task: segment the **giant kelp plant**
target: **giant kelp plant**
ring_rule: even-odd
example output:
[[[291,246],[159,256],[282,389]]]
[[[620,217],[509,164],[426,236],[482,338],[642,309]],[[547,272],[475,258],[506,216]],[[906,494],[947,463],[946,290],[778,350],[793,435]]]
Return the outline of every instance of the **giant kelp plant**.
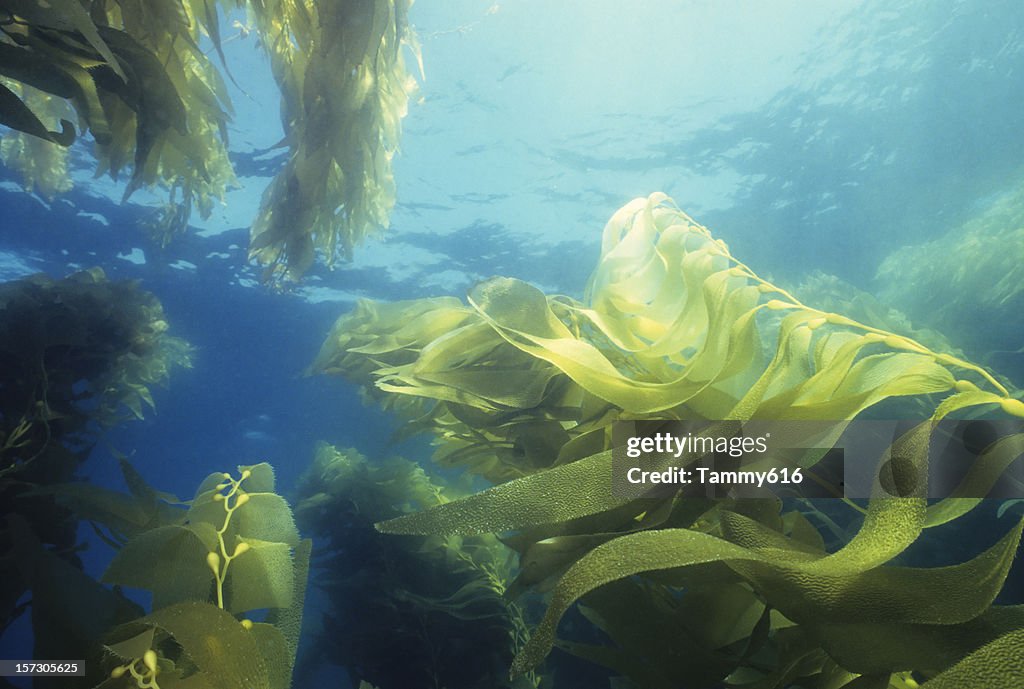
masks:
[[[363,680],[380,689],[534,687],[536,677],[508,680],[507,665],[524,641],[525,628],[520,607],[503,596],[511,576],[512,552],[491,535],[390,538],[375,531],[374,522],[442,504],[464,493],[427,476],[417,464],[398,457],[371,462],[354,449],[341,450],[321,443],[311,466],[300,481],[296,517],[303,530],[321,539],[315,564],[316,582],[328,597],[321,630],[309,655],[318,664],[345,666],[354,684]]]
[[[160,302],[133,282],[108,281],[100,269],[91,269],[58,281],[41,275],[0,284],[0,515],[19,513],[39,539],[73,562],[76,524],[70,514],[56,507],[51,497],[32,490],[41,486],[69,481],[97,441],[100,430],[130,418],[141,418],[146,407],[154,406],[150,388],[166,382],[173,366],[190,366],[190,349],[183,341],[170,335]],[[16,604],[23,591],[16,576],[6,576],[14,565],[4,558],[0,589],[0,631],[18,614]],[[9,553],[9,541],[2,540],[2,552]]]
[[[499,484],[481,493],[381,523],[381,530],[396,534],[464,535],[515,530],[506,541],[520,552],[520,572],[512,592],[532,588],[552,591],[548,611],[512,664],[515,674],[537,667],[554,645],[614,670],[622,687],[715,687],[723,682],[746,687],[860,688],[975,687],[1013,686],[1024,671],[1024,606],[994,605],[1018,548],[1021,524],[968,563],[929,569],[891,564],[928,529],[941,528],[966,514],[1024,448],[1024,434],[993,439],[950,498],[929,504],[923,482],[901,480],[901,497],[895,499],[878,484],[867,506],[851,501],[843,526],[805,501],[682,497],[628,499],[611,493],[613,422],[638,419],[707,420],[722,434],[742,420],[828,420],[837,426],[883,407],[918,424],[892,442],[882,457],[855,457],[855,462],[885,462],[901,476],[926,476],[932,424],[951,415],[1024,419],[1024,404],[990,373],[965,359],[834,312],[819,310],[760,278],[703,228],[658,194],[621,208],[605,228],[600,261],[589,282],[584,302],[543,293],[517,279],[495,278],[472,289],[467,306],[454,299],[362,305],[337,321],[312,369],[357,380],[372,396],[397,398],[412,427],[434,432],[440,464],[463,467]],[[560,617],[581,599],[581,612],[607,635],[610,646],[556,638]],[[821,526],[828,523],[843,539],[828,550]],[[822,454],[811,452],[801,459],[809,469]]]
[[[32,591],[32,616],[36,658],[85,658],[84,677],[36,678],[36,686],[173,689],[177,688],[289,689],[298,644],[311,543],[300,539],[287,503],[274,492],[274,472],[268,464],[238,467],[238,475],[216,472],[203,481],[185,510],[180,501],[149,486],[125,461],[121,464],[130,493],[125,494],[84,483],[60,484],[45,491],[90,522],[118,551],[101,578],[104,583],[138,588],[152,592],[152,609],[149,614],[123,596],[121,589],[109,590],[40,546],[19,516],[9,518],[6,527],[13,543],[17,574]],[[268,610],[263,622],[252,621],[246,612]]]
[[[22,173],[26,187],[51,195],[69,188],[67,149],[80,133],[91,133],[99,173],[116,178],[126,169],[132,170],[124,198],[141,186],[160,185],[168,190],[168,201],[155,226],[164,241],[185,228],[194,205],[205,218],[235,179],[226,149],[231,106],[225,77],[200,45],[208,40],[224,63],[219,12],[246,9],[282,91],[283,144],[289,147],[288,162],[269,188],[253,229],[251,255],[270,267],[269,278],[297,277],[311,265],[317,248],[329,262],[351,253],[353,245],[369,232],[385,227],[395,199],[391,164],[412,83],[399,50],[403,42],[413,42],[406,16],[412,0],[365,0],[341,3],[306,0],[95,0],[43,4],[34,0],[0,0],[0,123],[15,130],[0,141],[0,158]]]

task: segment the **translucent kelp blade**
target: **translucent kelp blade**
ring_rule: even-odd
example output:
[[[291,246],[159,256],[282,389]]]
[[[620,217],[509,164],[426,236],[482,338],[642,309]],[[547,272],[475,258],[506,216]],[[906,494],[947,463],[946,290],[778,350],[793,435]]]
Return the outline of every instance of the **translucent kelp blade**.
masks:
[[[373,0],[357,3],[319,3],[312,5],[291,0],[270,0],[253,7],[253,16],[282,93],[282,119],[290,154],[284,168],[265,191],[258,216],[252,226],[249,256],[268,267],[265,275],[268,280],[298,279],[320,253],[330,265],[340,258],[350,258],[354,247],[365,238],[387,227],[396,196],[391,161],[398,148],[400,126],[416,83],[407,72],[400,46],[411,33],[405,18],[412,0]]]
[[[213,575],[205,561],[211,545],[198,536],[193,527],[177,526],[166,526],[144,532],[131,539],[116,555],[101,578],[104,583],[117,584],[145,589],[153,592],[155,608],[185,601],[205,601],[210,593]]]
[[[235,617],[216,606],[204,603],[180,603],[157,611],[131,624],[151,624],[170,633],[204,674],[208,674],[216,686],[226,689],[280,689],[273,684],[267,665],[268,660],[288,656],[282,638],[277,634],[277,642],[282,648],[275,653],[260,648],[257,636],[243,627]]]
[[[291,548],[284,542],[269,542],[251,538],[242,538],[241,542],[248,544],[249,549],[232,561],[228,573],[228,608],[230,612],[241,613],[252,610],[271,608],[286,608],[291,606],[294,586],[294,571]]]
[[[611,495],[610,487],[613,451],[609,450],[575,462],[506,483],[456,501],[439,505],[429,510],[400,517],[378,524],[378,529],[386,533],[401,534],[432,534],[436,535],[493,533],[545,524],[550,524],[609,510],[627,501]]]

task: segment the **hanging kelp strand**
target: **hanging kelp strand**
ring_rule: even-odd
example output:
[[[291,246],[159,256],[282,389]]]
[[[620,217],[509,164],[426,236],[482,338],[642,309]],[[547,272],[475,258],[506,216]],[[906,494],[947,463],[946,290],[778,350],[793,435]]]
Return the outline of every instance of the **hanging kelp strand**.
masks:
[[[367,236],[387,227],[396,196],[391,164],[414,81],[406,70],[400,46],[408,42],[421,63],[407,18],[411,0],[362,0],[344,3],[315,0],[174,0],[38,3],[33,0],[0,0],[0,42],[0,124],[13,129],[0,140],[0,159],[21,172],[25,186],[51,196],[70,188],[66,149],[82,134],[92,134],[98,173],[117,179],[126,169],[131,171],[122,199],[127,200],[138,188],[163,187],[168,199],[147,224],[162,244],[187,228],[193,207],[206,219],[236,180],[227,152],[227,126],[232,109],[224,76],[199,45],[208,39],[228,76],[217,13],[246,8],[281,92],[281,115],[288,161],[269,186],[252,227],[251,258],[268,267],[267,280],[298,279],[318,254],[328,263],[351,256],[354,246]]]
[[[400,46],[410,36],[406,18],[410,0],[363,0],[351,3],[314,3],[295,0],[269,0],[254,14],[283,97],[281,115],[290,158],[265,193],[259,214],[252,228],[250,255],[267,267],[267,280],[296,279],[310,267],[319,251],[328,264],[351,255],[354,246],[367,236],[386,227],[396,196],[390,161],[398,147],[400,126],[414,82],[405,68]]]

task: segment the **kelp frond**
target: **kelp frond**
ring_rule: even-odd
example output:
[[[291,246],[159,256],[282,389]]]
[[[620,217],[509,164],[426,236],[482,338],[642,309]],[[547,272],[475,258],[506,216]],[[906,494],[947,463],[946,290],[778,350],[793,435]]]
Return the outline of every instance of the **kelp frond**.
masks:
[[[688,666],[703,687],[727,680],[749,686],[783,686],[801,676],[806,686],[911,686],[908,670],[936,676],[931,686],[948,686],[961,667],[977,668],[974,654],[1001,654],[1017,645],[1022,611],[991,605],[1004,582],[1022,533],[1020,524],[973,561],[945,568],[919,570],[889,564],[928,529],[947,524],[979,505],[979,498],[952,497],[929,505],[920,485],[900,499],[877,493],[861,523],[834,553],[801,511],[780,512],[781,501],[669,497],[657,500],[631,500],[611,494],[612,424],[618,419],[828,421],[841,425],[886,402],[920,421],[885,452],[925,476],[932,425],[947,416],[981,412],[996,418],[1024,419],[1024,405],[993,374],[963,357],[835,311],[821,310],[761,278],[661,193],[631,202],[612,217],[604,231],[601,258],[588,283],[585,302],[548,295],[517,279],[494,278],[470,290],[468,308],[452,302],[365,303],[339,320],[315,363],[315,370],[345,375],[380,394],[415,399],[416,427],[435,432],[439,459],[503,483],[476,495],[382,522],[381,531],[404,534],[472,534],[516,530],[507,541],[520,552],[522,571],[513,589],[554,586],[548,613],[512,666],[519,673],[537,666],[556,642],[556,623],[581,596],[589,617],[627,647],[615,595],[598,596],[602,586],[628,587],[637,575],[652,597],[667,592],[652,614],[675,625],[665,606],[683,611],[697,588],[716,600],[732,601],[745,626],[744,639],[723,647],[724,627],[688,628],[702,650]],[[565,649],[614,669],[641,686],[679,686],[678,668],[664,658],[638,660],[615,647],[590,647],[563,641]],[[963,480],[989,488],[1024,447],[1024,435],[1011,433],[985,450]],[[995,677],[1010,682],[1008,657],[999,655]],[[445,314],[449,330],[437,335],[430,313]],[[678,585],[688,590],[681,600],[670,592]],[[884,456],[849,461],[885,461]]]
[[[0,34],[0,76],[31,87],[75,109],[80,132],[90,131],[94,140],[98,174],[106,173],[115,179],[129,166],[132,172],[123,196],[127,199],[138,187],[160,185],[179,190],[189,207],[194,202],[206,217],[234,178],[226,153],[226,128],[231,106],[222,78],[197,45],[204,36],[217,34],[218,28],[210,25],[208,0],[161,0],[141,6],[131,2],[42,4],[20,0],[6,0],[0,5],[9,17]],[[17,143],[30,136],[68,147],[75,138],[75,127],[68,122],[61,137],[46,133],[50,125],[38,118],[53,119],[52,111],[27,98],[19,103],[8,97],[3,107],[4,123],[20,133],[7,136]],[[169,233],[181,230],[188,217],[172,222],[165,216],[162,231]],[[24,171],[26,163],[4,151],[4,160]],[[51,177],[63,176],[55,161],[46,172]],[[38,174],[25,176],[28,183],[41,178]],[[43,188],[44,192],[58,187],[51,181]]]
[[[386,227],[396,196],[390,161],[397,150],[401,119],[406,115],[408,97],[416,85],[405,67],[400,45],[410,36],[407,15],[412,0],[364,0],[352,3],[311,2],[303,0],[265,0],[252,12],[282,92],[281,120],[290,152],[287,164],[265,193],[259,214],[252,228],[250,255],[267,266],[269,279],[297,278],[310,267],[318,250],[330,265],[339,257],[350,258],[353,247],[368,235]]]
[[[232,109],[224,75],[199,46],[207,38],[224,64],[218,12],[247,8],[282,94],[281,117],[290,158],[267,190],[252,232],[251,257],[268,266],[267,279],[297,278],[311,265],[318,250],[329,264],[350,253],[365,236],[385,227],[396,198],[391,164],[414,81],[406,70],[400,48],[405,41],[418,51],[406,18],[412,0],[367,0],[343,3],[300,0],[154,0],[141,4],[127,0],[45,3],[28,0],[0,0],[0,12],[8,19],[0,25],[0,123],[13,129],[0,146],[3,161],[21,171],[26,185],[50,196],[68,187],[65,149],[88,130],[94,140],[98,173],[116,178],[130,168],[124,199],[141,187],[165,187],[169,200],[148,224],[163,243],[186,228],[193,207],[205,218],[236,179],[227,154],[227,126]]]

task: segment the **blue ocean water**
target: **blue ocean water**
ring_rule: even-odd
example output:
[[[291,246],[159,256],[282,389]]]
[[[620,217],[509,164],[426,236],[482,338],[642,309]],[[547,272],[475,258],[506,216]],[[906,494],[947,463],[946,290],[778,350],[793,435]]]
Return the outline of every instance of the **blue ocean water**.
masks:
[[[121,205],[121,183],[92,179],[87,147],[76,148],[75,188],[51,201],[22,191],[16,171],[0,167],[0,280],[42,272],[59,278],[73,270],[100,265],[111,279],[133,279],[162,300],[173,333],[195,345],[194,369],[174,371],[166,389],[154,390],[156,413],[105,432],[81,476],[104,485],[121,486],[115,454],[124,453],[153,485],[186,498],[207,473],[267,460],[277,468],[281,492],[288,495],[320,440],[375,456],[396,452],[427,461],[427,438],[390,443],[400,420],[360,401],[357,390],[336,378],[303,376],[333,321],[361,298],[392,300],[463,294],[476,282],[495,275],[515,276],[550,292],[579,297],[600,250],[601,228],[616,209],[635,197],[663,190],[760,274],[793,286],[818,269],[871,292],[879,264],[895,249],[942,237],[1024,183],[1020,109],[1024,99],[1024,7],[1010,0],[946,2],[906,1],[645,2],[419,0],[410,16],[422,46],[424,67],[394,162],[398,201],[388,232],[356,249],[354,260],[330,270],[319,264],[299,283],[282,292],[265,288],[247,258],[248,228],[264,188],[283,163],[283,152],[271,148],[282,136],[270,68],[248,37],[224,45],[240,88],[233,91],[237,115],[230,128],[232,158],[241,183],[207,221],[194,216],[192,230],[162,249],[138,226],[148,212],[141,197]],[[97,575],[111,553],[84,528],[86,570]],[[1024,356],[1004,358],[1006,374],[1021,382]],[[3,638],[4,648],[26,648],[23,626]]]

